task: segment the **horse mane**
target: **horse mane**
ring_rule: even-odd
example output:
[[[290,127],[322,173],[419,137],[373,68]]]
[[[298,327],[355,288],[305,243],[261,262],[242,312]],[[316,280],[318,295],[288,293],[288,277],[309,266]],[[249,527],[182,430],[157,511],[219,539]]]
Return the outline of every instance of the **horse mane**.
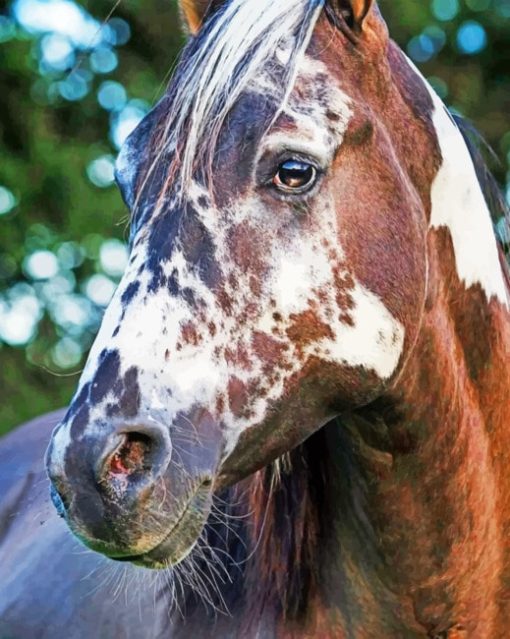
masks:
[[[272,610],[276,619],[299,623],[304,621],[320,584],[319,557],[330,517],[327,495],[330,489],[330,457],[326,442],[328,428],[337,426],[337,420],[333,420],[295,449],[236,485],[215,496],[215,504],[198,545],[185,568],[186,574],[197,572],[207,576],[208,587],[206,597],[200,589],[186,589],[183,602],[187,617],[203,604],[213,617],[218,611],[233,614],[239,606],[243,608],[243,625],[239,635],[248,635],[258,623],[263,613]],[[222,575],[219,584],[213,573]],[[221,561],[222,569],[212,567]]]
[[[320,541],[323,536],[323,512],[326,507],[327,455],[324,427],[296,449],[255,475],[250,483],[248,498],[252,514],[250,530],[251,546],[256,549],[252,561],[247,565],[246,584],[252,593],[258,592],[251,606],[251,616],[256,619],[266,605],[277,606],[277,611],[285,621],[301,621],[306,615],[309,604],[316,593],[320,578],[318,573]]]
[[[489,167],[485,155],[498,162],[497,158],[493,150],[472,123],[457,114],[452,115],[464,139],[470,153],[475,169],[479,184],[488,206],[494,226],[496,238],[502,252],[506,259],[506,266],[510,268],[510,208],[500,187]],[[509,271],[507,267],[506,274],[508,279]]]

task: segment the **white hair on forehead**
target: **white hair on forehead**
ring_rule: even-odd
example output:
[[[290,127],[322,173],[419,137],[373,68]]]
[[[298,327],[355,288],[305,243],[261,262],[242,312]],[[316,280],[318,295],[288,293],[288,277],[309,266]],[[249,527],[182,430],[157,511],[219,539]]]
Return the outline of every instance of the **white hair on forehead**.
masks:
[[[190,185],[197,158],[211,158],[223,123],[238,99],[282,47],[288,50],[288,67],[281,91],[281,103],[278,108],[283,108],[293,86],[300,58],[305,52],[325,0],[229,0],[206,24],[199,35],[189,43],[178,69],[170,90],[172,107],[166,122],[159,155],[166,152],[175,153],[178,170],[173,179],[182,195]]]

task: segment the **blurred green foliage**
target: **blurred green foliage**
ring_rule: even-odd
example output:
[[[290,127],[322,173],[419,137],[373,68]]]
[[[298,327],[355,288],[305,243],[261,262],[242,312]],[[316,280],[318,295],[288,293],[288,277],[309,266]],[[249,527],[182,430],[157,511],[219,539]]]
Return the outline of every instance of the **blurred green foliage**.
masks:
[[[125,262],[126,212],[112,179],[112,164],[123,138],[162,93],[182,42],[176,5],[172,0],[123,0],[103,29],[101,25],[112,9],[112,0],[13,0],[0,13],[0,339],[0,434],[26,419],[68,403],[76,384],[81,365]],[[432,0],[428,2],[381,0],[380,5],[395,39],[417,63],[449,106],[471,119],[494,148],[501,161],[494,170],[503,188],[510,190],[510,0]]]

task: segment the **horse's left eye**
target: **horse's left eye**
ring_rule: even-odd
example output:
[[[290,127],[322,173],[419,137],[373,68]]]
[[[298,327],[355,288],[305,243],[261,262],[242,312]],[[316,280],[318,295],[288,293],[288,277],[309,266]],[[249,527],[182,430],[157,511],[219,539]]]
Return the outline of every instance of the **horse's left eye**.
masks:
[[[273,179],[273,185],[282,191],[289,193],[303,193],[311,189],[315,184],[317,177],[317,169],[312,165],[306,162],[298,160],[288,160],[279,166],[276,174]]]

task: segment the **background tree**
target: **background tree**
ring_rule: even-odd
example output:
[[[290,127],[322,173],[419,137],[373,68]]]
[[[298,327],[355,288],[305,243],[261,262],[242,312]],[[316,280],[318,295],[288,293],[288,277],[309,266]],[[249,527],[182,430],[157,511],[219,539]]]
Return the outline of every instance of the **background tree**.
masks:
[[[169,0],[122,0],[114,11],[110,0],[13,0],[0,11],[0,315],[0,433],[33,416],[66,404],[75,388],[79,370],[126,261],[126,210],[113,183],[113,161],[123,140],[162,93],[183,41],[180,31],[176,3]],[[415,61],[450,107],[473,120],[501,159],[494,169],[502,187],[510,191],[510,0],[434,0],[430,3],[405,0],[380,0],[394,37]]]

